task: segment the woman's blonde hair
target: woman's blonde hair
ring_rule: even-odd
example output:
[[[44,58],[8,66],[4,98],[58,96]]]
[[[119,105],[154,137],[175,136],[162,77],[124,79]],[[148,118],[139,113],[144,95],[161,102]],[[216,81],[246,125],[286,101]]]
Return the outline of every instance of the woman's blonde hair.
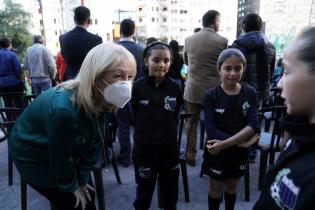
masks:
[[[73,90],[74,93],[72,99],[73,103],[79,107],[84,109],[85,113],[89,116],[94,113],[95,114],[99,114],[102,110],[96,106],[94,97],[95,97],[94,91],[96,91],[96,87],[95,83],[104,72],[109,71],[114,71],[116,66],[125,62],[135,73],[136,69],[136,63],[134,57],[128,50],[121,46],[117,44],[113,43],[108,43],[106,44],[101,44],[91,49],[85,58],[83,62],[79,72],[77,76],[73,79],[60,84],[59,86],[69,90]]]

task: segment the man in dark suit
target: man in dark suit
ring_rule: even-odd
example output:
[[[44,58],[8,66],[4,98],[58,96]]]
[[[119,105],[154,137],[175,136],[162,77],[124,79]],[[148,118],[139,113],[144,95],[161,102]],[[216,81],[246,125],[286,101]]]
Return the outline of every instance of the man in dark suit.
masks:
[[[118,110],[116,114],[116,119],[118,127],[117,128],[117,135],[120,145],[120,153],[117,158],[119,163],[124,167],[128,167],[130,164],[131,145],[130,138],[130,127],[132,123],[132,117],[128,103],[123,108]],[[119,44],[125,47],[128,51],[132,53],[136,61],[137,65],[137,72],[135,80],[143,76],[142,68],[144,64],[142,60],[142,56],[143,48],[139,45],[134,42],[133,38],[135,31],[135,23],[130,19],[124,19],[120,24],[120,39],[118,43]]]
[[[90,23],[90,10],[84,6],[80,6],[74,9],[74,19],[76,27],[70,31],[60,36],[59,40],[61,48],[61,53],[67,65],[64,76],[64,81],[71,79],[75,77],[79,71],[82,63],[85,57],[90,50],[97,45],[102,43],[102,38],[87,31],[87,29]]]

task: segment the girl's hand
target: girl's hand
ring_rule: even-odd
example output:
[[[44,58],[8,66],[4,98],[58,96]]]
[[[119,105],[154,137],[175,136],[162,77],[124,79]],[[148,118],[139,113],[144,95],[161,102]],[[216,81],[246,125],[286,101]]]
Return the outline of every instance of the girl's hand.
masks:
[[[237,144],[238,147],[248,148],[254,144],[257,143],[260,137],[260,135],[258,134],[253,135],[252,137],[241,143]]]
[[[91,201],[91,199],[89,191],[90,190],[94,192],[95,192],[95,189],[93,187],[88,184],[85,185],[80,187],[82,191],[85,196],[85,199],[86,197],[88,201]]]
[[[84,210],[86,206],[87,202],[85,198],[84,192],[82,191],[82,187],[80,187],[76,189],[73,193],[75,197],[76,201],[74,208],[77,208],[81,203],[81,206],[82,210]]]
[[[208,140],[207,143],[206,147],[207,147],[208,152],[212,155],[214,155],[220,152],[224,149],[225,149],[225,146],[224,141],[216,140],[218,139],[214,139],[212,140]]]

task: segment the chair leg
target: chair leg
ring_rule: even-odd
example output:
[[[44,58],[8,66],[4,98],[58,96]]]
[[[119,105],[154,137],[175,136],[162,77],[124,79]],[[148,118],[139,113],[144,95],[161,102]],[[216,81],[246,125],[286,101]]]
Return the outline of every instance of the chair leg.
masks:
[[[21,209],[23,210],[27,210],[27,184],[25,180],[21,177],[20,178],[20,182],[21,198]]]
[[[105,210],[105,199],[104,194],[103,181],[102,172],[102,168],[97,168],[93,169],[93,170],[95,182],[96,192],[97,197],[98,205],[99,210]]]
[[[203,150],[204,144],[204,140],[205,128],[205,124],[203,120],[200,122],[200,150]]]
[[[162,204],[164,203],[163,198],[163,191],[162,193],[160,183],[158,178],[157,180],[157,190],[158,204],[158,208],[163,209],[164,205]]]
[[[13,183],[13,161],[8,151],[8,176],[9,180],[8,183],[10,187]]]
[[[187,174],[187,170],[186,163],[185,159],[180,159],[180,165],[182,176],[184,188],[185,200],[185,202],[189,202],[190,201],[189,194],[188,178]]]
[[[112,162],[112,166],[114,170],[115,176],[118,184],[122,184],[118,168],[116,162],[114,154],[111,161]]]
[[[262,150],[260,156],[259,174],[258,185],[258,189],[261,190],[262,188],[263,183],[264,181],[267,165],[268,155],[268,151],[266,151]]]
[[[245,190],[245,201],[248,202],[250,201],[250,182],[249,167],[249,163],[245,172],[244,178]]]

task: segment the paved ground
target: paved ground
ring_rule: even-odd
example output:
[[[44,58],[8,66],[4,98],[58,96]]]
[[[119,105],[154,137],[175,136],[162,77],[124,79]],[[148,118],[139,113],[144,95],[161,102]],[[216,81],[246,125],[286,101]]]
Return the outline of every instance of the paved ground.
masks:
[[[133,167],[125,168],[119,167],[120,174],[122,179],[122,185],[118,185],[116,181],[111,167],[108,167],[103,170],[103,176],[105,192],[106,206],[106,210],[128,210],[132,209],[132,203],[135,196],[135,187]],[[207,196],[209,185],[209,178],[205,176],[199,179],[199,172],[202,159],[202,152],[200,149],[198,152],[197,167],[188,167],[188,171],[190,192],[190,203],[185,203],[184,198],[182,180],[180,176],[180,190],[178,206],[178,210],[207,210]],[[18,172],[14,170],[14,184],[8,187],[7,148],[6,142],[0,143],[0,210],[20,210],[20,200],[19,179]],[[239,185],[239,192],[237,196],[236,210],[248,210],[252,208],[260,193],[257,189],[258,171],[258,163],[250,164],[251,190],[251,197],[250,202],[245,202],[244,191],[244,184],[242,179]],[[28,187],[28,209],[33,210],[46,210],[50,209],[48,202],[45,199]],[[153,210],[158,210],[157,205],[157,197],[155,193],[152,201],[151,208]],[[118,146],[116,142],[115,149],[117,155]],[[224,209],[223,204],[220,209]]]

